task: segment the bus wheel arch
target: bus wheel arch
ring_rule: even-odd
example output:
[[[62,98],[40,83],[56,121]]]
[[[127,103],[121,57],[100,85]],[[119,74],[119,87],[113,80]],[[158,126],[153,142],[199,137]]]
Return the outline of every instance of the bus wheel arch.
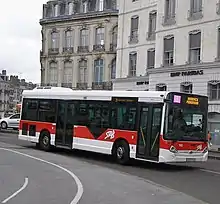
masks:
[[[112,150],[112,155],[113,157],[118,163],[123,164],[127,164],[129,162],[130,158],[130,149],[129,144],[125,139],[121,138],[120,138],[116,140],[113,145]]]
[[[47,129],[43,129],[40,133],[38,146],[42,149],[46,151],[50,151],[51,149],[51,143],[50,145],[51,138],[50,133]]]

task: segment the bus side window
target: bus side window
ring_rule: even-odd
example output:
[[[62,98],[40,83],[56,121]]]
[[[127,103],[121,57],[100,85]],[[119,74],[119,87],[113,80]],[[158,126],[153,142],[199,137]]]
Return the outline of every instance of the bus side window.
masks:
[[[25,99],[23,100],[22,109],[22,114],[21,119],[24,120],[28,120],[37,121],[38,119],[38,100],[34,99]]]
[[[136,118],[136,107],[126,107],[126,105],[120,104],[112,109],[112,128],[120,129],[125,130],[135,130]]]
[[[41,99],[39,102],[39,120],[43,122],[53,122],[53,124],[56,120],[56,102],[58,101],[54,100],[47,100]]]

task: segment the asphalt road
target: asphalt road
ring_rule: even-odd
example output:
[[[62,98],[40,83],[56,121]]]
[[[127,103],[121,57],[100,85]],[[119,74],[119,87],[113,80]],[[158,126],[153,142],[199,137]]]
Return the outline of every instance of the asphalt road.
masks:
[[[171,204],[182,204],[201,203],[199,200],[212,204],[219,204],[220,160],[209,160],[207,163],[188,166],[164,165],[160,165],[142,162],[134,162],[129,166],[123,166],[113,163],[110,157],[97,154],[79,151],[70,152],[70,151],[61,150],[51,153],[41,151],[34,148],[34,145],[28,142],[18,141],[15,134],[0,133],[0,147],[4,147],[11,150],[15,150],[30,155],[58,164],[76,174],[83,185],[83,194],[79,204],[97,204],[124,203],[128,204],[132,203],[143,204],[147,203],[152,204],[164,203]],[[8,203],[25,204],[36,203],[69,203],[73,199],[78,188],[76,184],[67,173],[48,164],[42,163],[27,157],[10,152],[5,151],[0,149],[0,169],[3,165],[3,171],[0,171],[0,183],[3,179],[6,186],[0,184],[0,202],[16,189],[23,185],[24,179],[28,177],[30,184],[16,197]],[[46,179],[48,172],[52,172]],[[189,197],[185,194],[193,196]],[[176,191],[170,190],[175,189]],[[183,192],[184,194],[178,193]]]

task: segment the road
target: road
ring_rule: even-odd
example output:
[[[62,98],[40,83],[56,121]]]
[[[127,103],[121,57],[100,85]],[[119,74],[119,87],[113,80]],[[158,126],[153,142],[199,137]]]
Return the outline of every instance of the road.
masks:
[[[35,149],[33,144],[22,141],[18,141],[15,134],[0,133],[0,146],[8,149],[17,151],[58,164],[62,167],[68,169],[78,177],[83,186],[83,194],[79,203],[84,204],[99,204],[123,203],[130,204],[130,203],[145,204],[147,200],[149,204],[167,203],[171,204],[194,203],[202,203],[219,204],[220,160],[209,160],[207,163],[188,166],[165,165],[161,165],[142,162],[133,162],[132,165],[126,167],[116,164],[108,157],[102,155],[77,151],[72,152],[63,150],[57,150],[56,152],[48,153]],[[0,185],[0,201],[4,199],[19,186],[22,186],[25,178],[29,178],[29,184],[17,197],[13,198],[11,203],[22,204],[31,203],[36,204],[41,202],[48,203],[70,203],[79,188],[69,174],[54,166],[34,160],[30,158],[0,149],[0,167],[3,166],[4,171],[0,171],[0,182],[4,179],[5,186]]]

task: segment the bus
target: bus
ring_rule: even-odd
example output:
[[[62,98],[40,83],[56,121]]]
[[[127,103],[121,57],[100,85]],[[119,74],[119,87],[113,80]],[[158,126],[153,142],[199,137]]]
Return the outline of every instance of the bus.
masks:
[[[38,87],[32,90],[24,90],[22,98],[22,105],[18,139],[35,143],[41,149],[47,151],[54,147],[90,151],[103,154],[112,155],[118,163],[125,164],[131,159],[149,161],[158,163],[199,162],[203,162],[207,161],[208,155],[207,130],[207,122],[208,100],[206,96],[176,92],[154,91],[125,91],[83,90],[73,90],[68,88],[58,87]]]

